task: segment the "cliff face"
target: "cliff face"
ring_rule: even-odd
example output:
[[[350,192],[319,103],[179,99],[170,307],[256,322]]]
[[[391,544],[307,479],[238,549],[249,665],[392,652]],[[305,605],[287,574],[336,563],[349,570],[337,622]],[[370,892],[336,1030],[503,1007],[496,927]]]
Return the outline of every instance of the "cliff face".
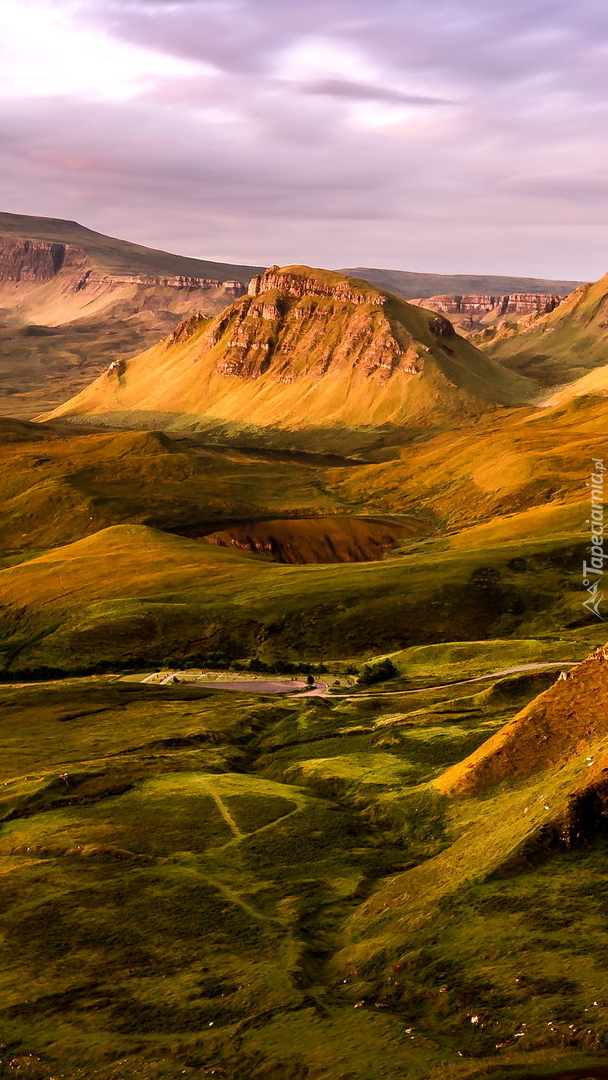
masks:
[[[316,276],[304,268],[298,273],[294,267],[283,271],[274,266],[264,274],[253,278],[246,296],[211,322],[197,342],[201,355],[221,345],[214,368],[217,375],[256,381],[272,369],[274,380],[285,385],[307,376],[318,382],[330,371],[333,378],[347,371],[356,382],[370,378],[383,387],[398,370],[418,376],[424,369],[426,347],[413,345],[396,320],[390,318],[386,310],[387,297],[370,287],[358,289],[355,282],[340,279],[339,275]],[[167,349],[193,335],[201,325],[191,318],[179,326],[165,343]]]
[[[476,294],[466,295],[443,295],[412,301],[412,303],[443,313],[451,317],[468,317],[468,321],[471,325],[475,323],[481,324],[489,316],[497,320],[512,314],[518,317],[534,314],[545,314],[553,310],[563,300],[562,296],[551,294],[516,293],[501,296]]]
[[[50,280],[61,271],[66,259],[67,248],[65,244],[17,239],[10,237],[0,237],[0,282],[45,282]],[[80,251],[78,255],[86,257],[84,251]]]
[[[262,274],[254,276],[249,284],[248,295],[254,297],[276,290],[280,291],[284,296],[299,298],[317,296],[330,298],[339,302],[346,301],[357,305],[370,303],[380,307],[386,303],[386,296],[366,282],[343,278],[339,273],[319,271],[311,274],[308,267],[296,266],[283,268],[272,266]]]
[[[146,272],[146,260],[154,266],[154,259],[141,257],[142,272],[138,272],[137,259],[133,257],[132,268],[114,269],[80,244],[0,233],[0,412],[28,418],[76,393],[117,358],[135,355],[172,330],[183,316],[203,310],[213,315],[247,291],[247,282],[236,280],[233,274],[213,276],[162,273],[162,252],[156,260],[161,273]],[[179,257],[167,257],[168,267],[179,266]],[[186,272],[195,260],[183,260]],[[209,263],[209,269],[221,271],[221,266]],[[238,266],[225,268],[237,272]]]
[[[179,275],[161,277],[150,275],[111,274],[102,272],[93,264],[85,249],[74,245],[16,238],[11,236],[0,236],[0,282],[21,283],[46,283],[60,276],[64,279],[74,277],[74,287],[78,292],[93,285],[136,285],[148,287],[156,286],[187,290],[209,290],[222,288],[226,296],[232,298],[243,295],[246,291],[245,285],[237,281]]]

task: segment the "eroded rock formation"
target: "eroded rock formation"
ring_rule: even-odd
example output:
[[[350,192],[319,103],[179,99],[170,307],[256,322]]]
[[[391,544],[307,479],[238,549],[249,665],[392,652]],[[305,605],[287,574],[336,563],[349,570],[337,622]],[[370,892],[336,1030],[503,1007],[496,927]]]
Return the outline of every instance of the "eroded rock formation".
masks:
[[[467,317],[470,324],[481,323],[490,316],[495,320],[512,315],[519,317],[534,314],[545,314],[553,310],[564,298],[558,295],[550,294],[519,293],[499,296],[495,295],[444,295],[410,301],[412,303],[444,314],[450,317]]]

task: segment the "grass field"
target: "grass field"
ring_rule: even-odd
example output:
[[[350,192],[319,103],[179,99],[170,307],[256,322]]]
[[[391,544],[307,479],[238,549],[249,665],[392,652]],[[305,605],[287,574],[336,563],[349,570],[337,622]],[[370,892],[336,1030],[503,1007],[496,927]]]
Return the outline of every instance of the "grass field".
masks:
[[[414,1080],[506,1077],[598,1062],[605,1039],[602,898],[604,840],[528,862],[497,876],[497,861],[507,863],[522,844],[512,805],[537,798],[525,835],[532,838],[554,816],[537,803],[550,780],[536,778],[524,792],[498,794],[492,804],[497,823],[488,830],[488,804],[449,802],[433,782],[472,752],[550,681],[547,676],[533,675],[492,685],[474,695],[446,690],[394,701],[274,701],[179,687],[158,688],[101,677],[2,688],[2,771],[0,879],[4,941],[1,974],[3,1061],[39,1080],[52,1076],[98,1080],[215,1075],[241,1080],[410,1077]],[[435,883],[413,919],[393,898],[397,883],[419,873]],[[438,891],[436,865],[450,868]],[[471,858],[460,860],[466,842]]]

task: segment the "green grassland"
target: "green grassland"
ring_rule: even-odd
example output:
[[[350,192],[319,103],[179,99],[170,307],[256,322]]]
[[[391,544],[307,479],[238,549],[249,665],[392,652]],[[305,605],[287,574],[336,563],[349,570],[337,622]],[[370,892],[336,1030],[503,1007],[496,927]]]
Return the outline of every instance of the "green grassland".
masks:
[[[488,821],[487,805],[451,803],[432,783],[473,751],[548,683],[547,675],[502,681],[472,695],[464,689],[433,691],[392,702],[375,699],[279,701],[179,687],[154,688],[102,678],[1,688],[3,752],[0,805],[0,896],[4,942],[0,967],[2,1063],[42,1078],[228,1077],[232,1080],[325,1080],[503,1078],[601,1061],[608,1017],[603,996],[603,841],[600,834],[584,846],[533,859],[505,873],[487,872],[500,828],[504,864],[520,843],[507,805],[516,795],[497,797],[495,813],[508,824],[492,826],[484,857],[470,819]],[[351,927],[368,927],[370,907],[402,876],[426,870],[432,884],[437,860],[451,867],[449,879],[409,926],[401,907],[388,904],[388,943],[360,958]],[[459,860],[468,828],[477,871],[473,877]],[[527,832],[532,836],[550,815],[540,807]],[[524,795],[530,801],[540,789],[538,780]]]
[[[158,664],[170,654],[181,664],[191,655],[221,652],[233,658],[258,655],[261,660],[361,656],[434,642],[515,637],[561,634],[585,625],[576,578],[584,551],[579,537],[499,546],[483,551],[451,551],[393,558],[374,563],[297,566],[278,565],[262,557],[174,536],[143,526],[119,525],[0,571],[2,599],[0,648],[6,671],[18,672],[45,665],[67,671],[104,661],[127,664]]]

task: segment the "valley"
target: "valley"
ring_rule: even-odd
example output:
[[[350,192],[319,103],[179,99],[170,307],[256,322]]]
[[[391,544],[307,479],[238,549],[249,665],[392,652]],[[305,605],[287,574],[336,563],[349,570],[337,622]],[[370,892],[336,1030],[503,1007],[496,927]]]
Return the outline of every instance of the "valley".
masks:
[[[16,242],[1,249],[17,281],[0,283],[8,352],[24,341],[19,408],[0,417],[0,720],[3,742],[0,819],[1,988],[0,1077],[24,1072],[34,1080],[204,1080],[517,1080],[602,1077],[608,1061],[608,977],[605,964],[608,656],[604,621],[583,608],[592,461],[606,456],[605,348],[602,315],[608,285],[601,281],[557,302],[574,282],[485,281],[483,296],[538,296],[516,325],[463,336],[444,311],[411,304],[365,276],[301,266],[177,268],[177,257],[112,241],[70,223],[4,217],[0,230]],[[49,391],[35,372],[37,342],[66,347],[84,318],[97,370],[49,370]],[[84,255],[95,268],[79,290],[64,275]],[[450,296],[479,296],[471,279]],[[446,298],[433,278],[430,300]]]

